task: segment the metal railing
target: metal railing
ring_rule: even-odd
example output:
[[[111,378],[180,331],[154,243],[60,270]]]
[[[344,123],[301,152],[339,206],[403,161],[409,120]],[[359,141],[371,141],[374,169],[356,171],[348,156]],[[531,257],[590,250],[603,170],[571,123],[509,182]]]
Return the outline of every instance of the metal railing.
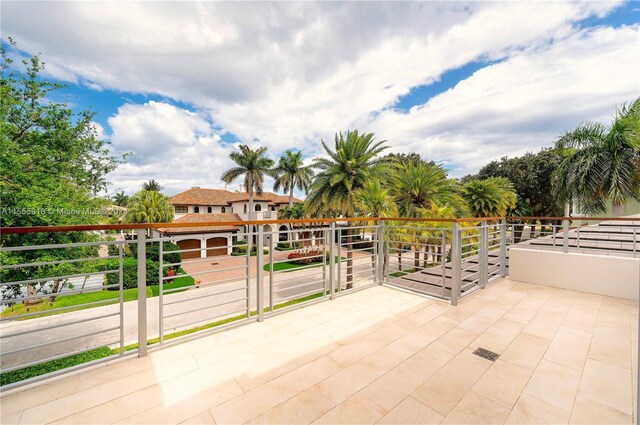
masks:
[[[375,218],[297,220],[224,223],[238,228],[234,231],[185,234],[175,232],[175,228],[216,226],[220,223],[80,226],[2,229],[3,233],[89,232],[96,239],[90,242],[0,247],[1,306],[0,345],[2,374],[62,359],[69,365],[74,355],[92,359],[89,365],[129,354],[145,355],[149,351],[209,332],[264,319],[275,314],[380,284],[450,301],[452,305],[508,273],[509,248],[516,245],[537,249],[552,249],[564,252],[601,252],[609,248],[609,255],[637,256],[638,219],[580,219],[589,226],[570,218],[496,217],[492,218],[439,219]],[[112,235],[97,231],[136,229],[136,239],[112,240]]]

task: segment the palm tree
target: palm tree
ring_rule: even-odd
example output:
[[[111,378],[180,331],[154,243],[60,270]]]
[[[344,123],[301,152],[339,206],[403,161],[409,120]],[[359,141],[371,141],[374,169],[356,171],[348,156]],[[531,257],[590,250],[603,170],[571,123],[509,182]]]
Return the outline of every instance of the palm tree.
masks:
[[[307,192],[313,176],[313,172],[311,166],[304,166],[302,159],[302,151],[294,152],[288,149],[279,160],[278,164],[274,171],[277,176],[273,188],[277,192],[282,189],[286,192],[289,192],[289,207],[293,207],[293,195],[295,186],[300,190]]]
[[[504,216],[507,210],[516,206],[516,195],[512,184],[508,179],[501,177],[492,177],[482,180],[473,180],[466,182],[462,188],[462,196],[466,200],[471,214],[475,217],[491,217]]]
[[[155,191],[159,193],[162,188],[158,182],[151,178],[148,182],[144,182],[142,186],[142,190],[147,191]]]
[[[403,216],[410,217],[418,217],[418,209],[429,210],[433,205],[444,206],[451,206],[461,211],[465,209],[464,201],[461,197],[458,183],[452,179],[448,179],[446,172],[441,166],[420,162],[409,161],[396,168],[391,177],[392,192]]]
[[[587,213],[600,213],[606,210],[607,201],[611,201],[615,215],[623,215],[625,205],[630,199],[640,200],[640,97],[629,106],[625,104],[616,110],[612,124],[608,126],[598,123],[589,122],[582,124],[574,130],[566,133],[557,141],[556,147],[566,155],[554,175],[554,188],[558,197],[565,202],[570,200],[578,204]]]
[[[275,162],[265,156],[267,149],[266,147],[261,147],[254,150],[243,144],[238,147],[239,151],[230,153],[229,158],[235,162],[236,166],[225,171],[221,177],[222,181],[227,184],[231,184],[234,180],[244,175],[243,185],[248,194],[248,198],[249,220],[253,220],[254,214],[254,194],[261,194],[263,190],[264,180],[265,175],[276,177],[273,168]]]
[[[167,197],[156,191],[142,190],[132,197],[129,203],[127,214],[124,220],[128,223],[160,223],[169,222],[173,221],[174,211],[173,207],[169,202]]]
[[[333,212],[345,217],[354,217],[358,209],[356,194],[358,190],[362,189],[367,181],[381,177],[387,162],[377,156],[386,149],[385,141],[376,142],[373,133],[360,134],[355,130],[344,133],[336,133],[334,151],[322,140],[322,145],[329,158],[316,158],[312,166],[319,170],[310,188],[310,192],[306,202],[309,211],[318,215]],[[347,290],[353,287],[353,281],[352,269],[353,267],[352,252],[348,250],[347,255]],[[351,229],[347,229],[347,243],[352,243],[352,236]]]
[[[121,191],[115,193],[112,199],[113,204],[122,207],[126,207],[127,204],[129,200],[129,197],[123,192],[125,191]]]
[[[358,210],[365,215],[373,217],[392,217],[397,215],[397,207],[393,199],[388,190],[384,188],[378,179],[373,179],[366,182],[362,188],[357,190],[355,194],[357,206]],[[387,258],[386,245],[383,245],[383,256],[384,260],[382,265],[384,274],[387,267]],[[372,265],[374,262],[374,255],[372,251]]]

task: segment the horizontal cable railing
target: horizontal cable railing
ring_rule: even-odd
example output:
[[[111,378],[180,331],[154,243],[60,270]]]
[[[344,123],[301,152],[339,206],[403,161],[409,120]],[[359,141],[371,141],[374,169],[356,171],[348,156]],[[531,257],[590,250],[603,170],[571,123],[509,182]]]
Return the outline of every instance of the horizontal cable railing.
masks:
[[[262,321],[271,315],[381,284],[450,301],[452,305],[509,272],[509,249],[516,247],[553,250],[561,252],[584,252],[637,257],[640,219],[628,218],[542,217],[429,218],[349,218],[224,222],[225,230],[201,231],[221,223],[166,223],[129,225],[51,226],[1,229],[1,235],[43,233],[85,233],[84,241],[42,245],[0,246],[0,352],[0,385],[13,385],[19,377],[25,383],[54,364],[58,368],[109,360],[129,353],[141,356],[154,349],[203,334],[254,321]],[[199,228],[195,233],[182,231],[189,227]],[[118,232],[135,230],[133,237]]]

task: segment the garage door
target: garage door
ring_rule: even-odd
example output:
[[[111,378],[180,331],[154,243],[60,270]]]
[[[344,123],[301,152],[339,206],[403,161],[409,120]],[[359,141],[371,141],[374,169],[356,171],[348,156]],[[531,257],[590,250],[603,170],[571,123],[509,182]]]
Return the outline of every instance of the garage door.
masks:
[[[207,240],[207,257],[220,256],[227,254],[227,238],[212,238]],[[208,249],[213,248],[215,249]]]
[[[191,240],[182,240],[177,242],[177,243],[181,250],[185,250],[200,249],[200,240],[193,239]],[[182,252],[181,255],[183,260],[196,258],[200,258],[200,251],[190,251],[188,252]]]

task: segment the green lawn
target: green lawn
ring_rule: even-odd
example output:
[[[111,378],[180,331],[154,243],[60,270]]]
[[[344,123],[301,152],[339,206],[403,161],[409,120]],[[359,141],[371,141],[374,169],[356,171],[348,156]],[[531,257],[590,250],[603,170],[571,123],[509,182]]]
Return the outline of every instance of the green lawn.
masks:
[[[42,363],[0,374],[0,386],[6,385],[66,368],[118,354],[119,348],[99,347],[94,349],[62,358]],[[245,314],[231,317],[207,324],[184,330],[165,335],[165,340],[169,340],[236,321],[246,318]],[[315,299],[323,296],[323,291],[300,298],[274,305],[274,310],[283,308]],[[138,344],[125,345],[125,351],[129,351],[138,348]],[[147,345],[155,344],[159,342],[159,338],[152,338],[147,341]],[[255,316],[258,311],[252,311],[250,315]],[[267,312],[268,308],[263,309]]]
[[[184,291],[174,291],[169,294],[166,294],[167,290],[178,288],[185,288],[194,285],[194,279],[190,276],[182,276],[172,280],[171,283],[164,283],[163,288],[165,295],[168,295],[176,293],[182,292]],[[154,285],[150,287],[153,298],[159,295],[159,285]],[[180,273],[184,273],[181,268]]]
[[[27,308],[24,304],[16,304],[7,308],[2,312],[1,317],[10,317],[33,313],[42,312],[42,315],[33,316],[23,320],[50,315],[59,314],[67,312],[96,307],[96,305],[82,306],[85,304],[94,302],[119,299],[119,295],[118,291],[101,290],[79,294],[58,296],[53,303],[49,302],[47,298],[43,296],[44,302],[32,305]],[[164,284],[164,290],[191,286],[194,285],[194,279],[190,276],[183,276],[175,279],[170,283]],[[124,302],[137,300],[138,296],[138,288],[123,290]],[[148,298],[158,296],[159,288],[158,284],[146,287],[146,295]],[[61,312],[54,312],[47,314],[47,311],[65,307],[72,307],[78,305],[77,309],[66,310]],[[179,273],[185,273],[181,268]]]
[[[322,260],[311,264],[303,265],[293,263],[293,261],[286,261],[288,262],[276,263],[274,266],[274,272],[281,271],[292,271],[296,269],[304,267],[309,268],[320,266],[322,265]],[[263,268],[264,271],[270,271],[270,265],[266,264]],[[335,262],[339,262],[339,257],[335,256]],[[328,258],[325,264],[329,264],[330,260]],[[343,257],[343,261],[345,261],[345,257]]]
[[[389,274],[390,278],[391,277],[397,278],[417,271],[419,270],[415,268],[411,268],[406,270],[401,271],[397,271]]]

